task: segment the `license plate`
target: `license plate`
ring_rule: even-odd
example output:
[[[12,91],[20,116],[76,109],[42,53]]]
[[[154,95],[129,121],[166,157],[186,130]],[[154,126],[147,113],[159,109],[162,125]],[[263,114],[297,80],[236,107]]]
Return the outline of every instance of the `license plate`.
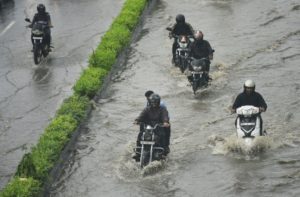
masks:
[[[38,40],[42,40],[44,38],[40,37],[33,37],[33,39]]]
[[[149,141],[142,141],[139,143],[146,145],[150,145],[155,144],[155,142]]]
[[[204,73],[201,71],[197,72],[195,71],[190,72],[193,74],[198,74],[202,75]]]

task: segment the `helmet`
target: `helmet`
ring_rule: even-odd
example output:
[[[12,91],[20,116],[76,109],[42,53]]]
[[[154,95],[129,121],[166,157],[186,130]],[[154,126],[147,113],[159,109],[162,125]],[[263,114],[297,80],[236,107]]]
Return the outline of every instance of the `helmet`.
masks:
[[[181,14],[178,14],[176,17],[176,22],[178,23],[182,23],[180,24],[185,23],[185,16]]]
[[[149,103],[151,108],[155,108],[160,106],[160,96],[157,94],[152,94],[149,99]]]
[[[37,9],[38,13],[45,13],[46,9],[44,5],[45,4],[38,4]]]
[[[203,40],[204,34],[201,32],[203,31],[197,30],[194,35],[194,38],[197,40]]]
[[[254,92],[255,88],[255,84],[253,80],[246,80],[244,84],[244,91],[248,94],[252,94],[250,93]]]
[[[151,96],[154,92],[151,90],[149,90],[145,92],[145,97],[147,97],[147,98]]]
[[[244,87],[247,88],[255,88],[255,84],[253,80],[246,80],[244,84]]]

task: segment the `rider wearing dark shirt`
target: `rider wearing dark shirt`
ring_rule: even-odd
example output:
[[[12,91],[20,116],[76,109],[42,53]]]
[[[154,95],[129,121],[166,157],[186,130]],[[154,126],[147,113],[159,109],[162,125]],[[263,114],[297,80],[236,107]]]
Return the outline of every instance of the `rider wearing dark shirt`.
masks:
[[[162,123],[164,128],[165,127],[169,127],[170,126],[169,122],[169,118],[167,109],[164,107],[160,106],[160,99],[159,95],[155,94],[152,94],[149,99],[149,106],[146,107],[135,120],[135,124],[142,123],[148,124],[157,123]],[[164,131],[157,134],[160,135],[161,143],[161,145],[166,151],[167,147],[167,142],[165,130]],[[137,138],[137,146],[139,147],[141,146],[140,141],[144,130],[140,130],[140,131]],[[132,157],[137,160],[140,156],[137,154]],[[165,155],[169,153],[165,151]]]
[[[44,22],[47,26],[47,28],[45,28],[45,34],[46,34],[45,38],[45,42],[50,46],[51,40],[51,32],[50,28],[53,27],[52,25],[50,16],[48,12],[46,12],[46,9],[44,5],[43,4],[39,4],[37,7],[37,12],[34,16],[32,20],[31,26],[30,24],[29,27],[32,28],[35,22],[41,21]],[[31,35],[32,42],[33,44],[33,40],[32,36],[34,35]]]
[[[195,40],[192,44],[191,47],[191,54],[190,54],[192,58],[197,59],[206,58],[205,63],[206,61],[206,66],[205,70],[206,72],[205,74],[207,78],[208,81],[209,79],[210,61],[211,60],[213,59],[213,53],[214,51],[208,41],[203,39],[203,34],[199,29],[195,34],[194,36]]]
[[[253,81],[251,80],[247,80],[244,85],[244,91],[238,95],[232,107],[233,112],[235,112],[237,108],[247,105],[252,105],[261,109],[259,110],[262,112],[266,111],[267,107],[267,105],[265,101],[261,95],[257,92],[255,92],[255,85]]]
[[[233,102],[232,110],[231,108],[232,113],[235,113],[237,108],[242,107],[240,106],[251,105],[257,107],[258,107],[260,112],[265,112],[267,108],[267,105],[263,97],[257,92],[255,92],[255,85],[254,81],[250,80],[246,80],[244,84],[244,91],[238,95],[234,103]],[[262,130],[263,126],[263,121],[260,114],[259,113],[259,118],[261,123],[260,127]]]
[[[181,14],[178,14],[176,17],[176,23],[174,24],[170,33],[170,35],[178,35],[176,36],[184,35],[188,35],[193,36],[194,32],[193,28],[190,24],[185,22],[185,16]],[[176,53],[176,49],[179,47],[176,41],[176,39],[174,39],[174,42],[172,47],[173,61],[174,61]]]

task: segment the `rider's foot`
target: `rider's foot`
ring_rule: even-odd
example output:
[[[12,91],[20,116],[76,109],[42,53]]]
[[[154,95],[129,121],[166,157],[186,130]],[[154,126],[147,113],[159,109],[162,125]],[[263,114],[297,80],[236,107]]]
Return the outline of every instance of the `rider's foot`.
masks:
[[[264,137],[265,136],[267,136],[267,133],[265,129],[263,132]]]
[[[164,154],[165,156],[169,154],[170,152],[170,150],[168,146],[165,148]]]

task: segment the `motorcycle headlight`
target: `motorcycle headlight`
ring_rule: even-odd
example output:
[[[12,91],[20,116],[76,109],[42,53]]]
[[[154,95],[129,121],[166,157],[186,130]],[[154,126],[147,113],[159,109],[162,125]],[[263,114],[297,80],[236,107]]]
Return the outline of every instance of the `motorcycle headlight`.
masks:
[[[43,32],[37,29],[33,29],[35,30],[32,30],[32,34],[35,35],[42,35],[43,33]]]
[[[202,70],[202,66],[193,66],[193,70],[197,72],[201,71]]]
[[[146,134],[145,132],[144,139],[146,141],[151,141],[152,139],[152,135],[151,134],[147,132]]]
[[[180,48],[187,48],[187,45],[189,44],[185,43],[179,43]]]

